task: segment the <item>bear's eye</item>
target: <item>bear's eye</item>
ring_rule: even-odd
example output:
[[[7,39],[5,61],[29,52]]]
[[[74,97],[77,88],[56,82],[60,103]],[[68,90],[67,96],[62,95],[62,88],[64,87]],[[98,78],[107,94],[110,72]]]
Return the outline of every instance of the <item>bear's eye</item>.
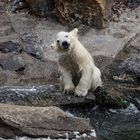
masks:
[[[67,38],[68,38],[68,35],[64,36]]]

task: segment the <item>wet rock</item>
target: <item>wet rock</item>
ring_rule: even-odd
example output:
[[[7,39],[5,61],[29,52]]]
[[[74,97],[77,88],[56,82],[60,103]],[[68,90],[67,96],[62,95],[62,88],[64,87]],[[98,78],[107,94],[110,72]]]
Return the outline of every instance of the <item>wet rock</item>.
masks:
[[[5,86],[0,88],[0,102],[3,103],[13,104],[20,105],[39,106],[52,106],[71,107],[82,107],[100,105],[105,106],[109,106],[119,108],[125,108],[128,104],[125,99],[123,99],[120,97],[121,93],[119,94],[118,95],[116,91],[115,94],[112,89],[112,92],[110,88],[109,88],[106,90],[102,89],[104,88],[99,88],[93,92],[89,92],[87,96],[83,97],[79,97],[74,95],[75,94],[63,94],[61,89],[60,86],[61,85],[50,85],[46,86]],[[113,94],[109,94],[112,93],[113,92]],[[114,97],[113,95],[114,93]]]
[[[90,131],[91,127],[89,121],[89,119],[80,118],[72,116],[66,113],[60,109],[56,107],[34,107],[16,106],[12,105],[0,104],[0,114],[1,122],[3,122],[8,125],[16,129],[29,136],[38,137],[44,136],[45,137],[49,136],[55,138],[60,138],[66,136],[66,132],[71,138],[73,132],[76,131],[82,133]]]
[[[37,1],[31,0],[26,0],[29,5],[30,8],[32,12],[36,14],[37,15],[45,17],[48,16],[52,15],[52,12],[54,8],[54,1],[52,0],[35,0]]]
[[[88,96],[84,97],[79,97],[72,94],[62,94],[62,89],[61,91],[60,85],[49,85],[47,86],[5,86],[0,88],[0,102],[3,103],[10,103],[20,105],[39,106],[49,106],[53,105],[58,106],[84,106],[88,105],[95,104],[95,97],[93,93],[89,93]]]
[[[5,71],[7,70],[12,71],[17,71],[15,72],[22,71],[25,69],[25,65],[22,61],[21,63],[19,58],[15,58],[10,56],[5,59],[0,59],[0,64],[1,68]]]
[[[104,28],[106,26],[108,19],[111,14],[111,2],[113,1],[107,0],[103,0],[105,1],[99,0],[95,0],[87,1],[85,4],[85,1],[76,1],[70,2],[72,1],[67,1],[55,0],[55,13],[61,23],[65,25],[68,24],[72,24],[78,21],[79,21],[93,27],[93,26],[99,28]],[[86,9],[85,7],[86,5]]]
[[[19,44],[12,41],[6,41],[8,42],[4,42],[0,43],[0,51],[3,53],[16,52],[21,52],[22,50]]]

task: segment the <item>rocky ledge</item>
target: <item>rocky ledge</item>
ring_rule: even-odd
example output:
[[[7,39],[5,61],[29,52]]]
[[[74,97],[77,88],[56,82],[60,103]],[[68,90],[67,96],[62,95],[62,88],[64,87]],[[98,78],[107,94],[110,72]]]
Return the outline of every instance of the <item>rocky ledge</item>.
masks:
[[[76,140],[76,136],[82,137],[82,134],[87,133],[85,137],[83,137],[84,140],[86,137],[93,140],[94,139],[96,140],[96,133],[94,136],[90,134],[94,133],[93,132],[91,125],[90,127],[89,119],[79,118],[72,115],[68,113],[66,113],[57,107],[31,107],[8,105],[4,104],[0,104],[0,126],[1,124],[0,132],[0,136],[3,137],[11,138],[17,136],[23,136],[27,135],[31,137],[50,137],[54,139],[63,138],[69,139],[75,138]],[[6,132],[4,131],[6,128]]]

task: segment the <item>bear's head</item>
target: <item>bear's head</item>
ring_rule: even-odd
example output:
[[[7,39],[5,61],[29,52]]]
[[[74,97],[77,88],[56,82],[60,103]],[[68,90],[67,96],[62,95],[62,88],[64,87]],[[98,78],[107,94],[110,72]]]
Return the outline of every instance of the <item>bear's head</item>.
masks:
[[[57,34],[57,38],[56,41],[50,46],[54,49],[55,47],[55,49],[63,51],[68,51],[72,49],[74,45],[73,46],[75,39],[76,41],[77,37],[78,29],[76,28],[70,32],[66,32],[62,31]]]

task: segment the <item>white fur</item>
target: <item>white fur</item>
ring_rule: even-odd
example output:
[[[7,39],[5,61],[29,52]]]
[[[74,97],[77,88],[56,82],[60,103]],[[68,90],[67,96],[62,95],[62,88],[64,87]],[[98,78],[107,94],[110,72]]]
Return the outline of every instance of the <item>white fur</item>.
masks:
[[[78,29],[74,29],[73,31],[69,32],[59,32],[57,35],[57,40],[59,40],[59,44],[56,40],[51,46],[58,54],[59,68],[63,84],[64,84],[64,91],[68,92],[72,90],[76,92],[74,93],[79,96],[86,96],[88,92],[89,89],[94,89],[94,91],[97,87],[102,86],[101,76],[101,72],[100,71],[95,65],[92,57],[90,54],[80,42],[78,39],[77,35]],[[74,76],[77,76],[78,78],[78,74],[82,71],[82,75],[79,81],[79,82],[75,87],[75,85],[72,80]],[[68,50],[64,50],[61,45],[63,41],[66,41],[71,44]]]

